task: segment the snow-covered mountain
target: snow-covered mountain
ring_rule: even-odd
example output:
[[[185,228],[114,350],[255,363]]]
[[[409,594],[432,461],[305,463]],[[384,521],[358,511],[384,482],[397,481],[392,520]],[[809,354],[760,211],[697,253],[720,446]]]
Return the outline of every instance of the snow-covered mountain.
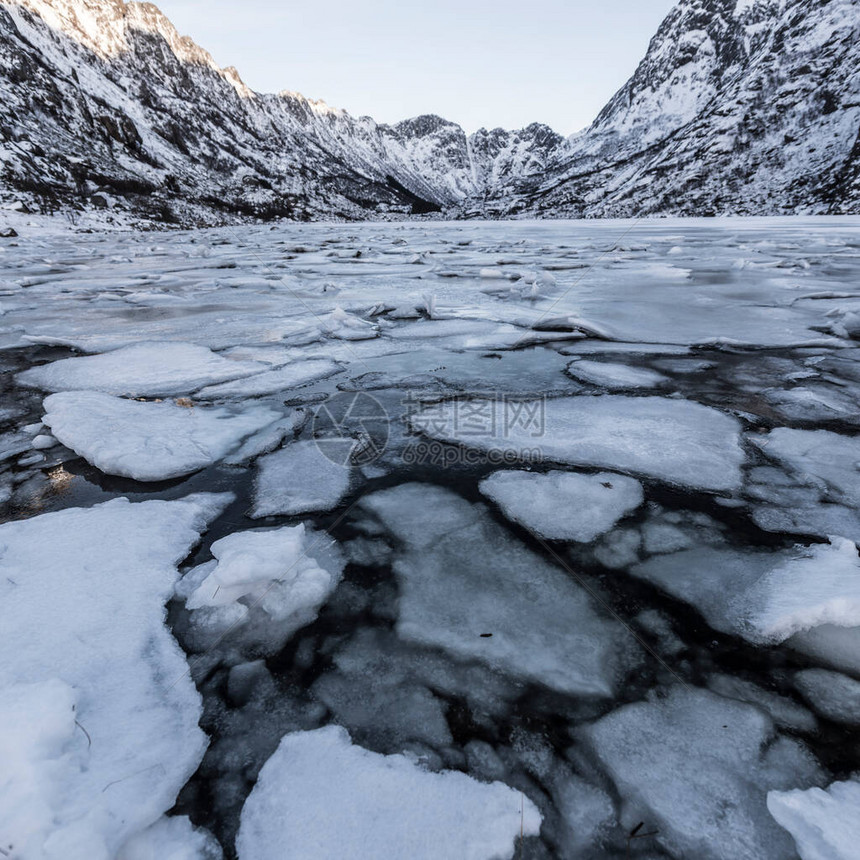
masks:
[[[388,127],[288,92],[261,96],[245,86],[235,68],[220,69],[209,54],[177,31],[155,5],[117,0],[14,0],[0,4],[0,155],[4,190],[33,207],[48,208],[79,204],[124,207],[159,218],[191,223],[218,220],[219,213],[276,217],[365,217],[387,213],[433,212],[488,193],[503,197],[509,179],[538,171],[564,141],[539,124],[518,132],[481,132],[477,158],[461,127],[429,115]]]
[[[642,214],[780,214],[860,211],[860,3],[856,0],[682,0],[664,20],[634,75],[604,108],[590,128],[571,142],[575,153],[561,170],[546,177],[538,188],[526,188],[526,206],[539,212],[597,216],[626,216]]]
[[[363,218],[442,211],[450,215],[510,216],[522,213],[549,216],[859,211],[860,207],[860,4],[853,0],[682,0],[662,24],[637,72],[585,132],[567,140],[539,123],[518,131],[482,130],[468,137],[459,126],[436,116],[421,116],[389,127],[289,92],[263,96],[247,88],[234,68],[221,69],[207,52],[179,33],[154,5],[117,0],[4,0],[0,5],[0,200],[46,210],[85,206],[125,210],[147,218],[193,224],[236,217]]]

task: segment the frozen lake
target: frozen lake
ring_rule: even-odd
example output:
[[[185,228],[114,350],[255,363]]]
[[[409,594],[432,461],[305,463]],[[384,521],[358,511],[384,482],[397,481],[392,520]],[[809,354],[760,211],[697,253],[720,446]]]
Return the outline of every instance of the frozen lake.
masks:
[[[0,841],[31,855],[73,840],[84,856],[154,856],[271,858],[796,858],[857,856],[860,751],[860,217],[578,222],[294,224],[167,233],[81,233],[31,226],[0,242],[0,596],[7,620],[0,646],[0,745],[12,765],[0,791]]]

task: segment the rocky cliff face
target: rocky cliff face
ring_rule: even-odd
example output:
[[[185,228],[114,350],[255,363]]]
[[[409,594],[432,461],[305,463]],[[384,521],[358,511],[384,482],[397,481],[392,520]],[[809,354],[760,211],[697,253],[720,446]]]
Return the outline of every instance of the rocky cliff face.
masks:
[[[858,168],[860,117],[860,4],[855,0],[682,0],[663,22],[638,69],[587,131],[571,142],[575,153],[537,188],[525,189],[525,205],[539,212],[595,216],[655,214],[774,214],[860,211]]]
[[[0,4],[0,151],[3,189],[34,207],[50,209],[81,205],[127,208],[158,219],[202,224],[237,215],[307,218],[354,217],[439,211],[482,193],[482,184],[496,176],[500,188],[506,171],[486,160],[477,165],[462,129],[437,117],[420,117],[390,127],[350,115],[292,93],[262,96],[247,89],[234,69],[219,69],[209,54],[179,34],[154,5],[111,0],[24,0]],[[539,151],[546,145],[527,130],[519,133],[500,132],[499,157],[508,161],[514,148],[526,159],[532,142]]]
[[[220,69],[208,53],[178,33],[154,5],[116,0],[8,0],[0,4],[0,198],[43,210],[103,207],[151,219],[196,224],[240,217],[369,218],[436,212],[494,217],[527,214],[554,217],[671,214],[821,212],[860,211],[860,0],[682,0],[662,24],[635,74],[586,131],[569,140],[536,123],[520,131],[482,130],[468,138],[458,125],[427,115],[388,126],[288,93],[261,96],[245,86],[235,69]]]

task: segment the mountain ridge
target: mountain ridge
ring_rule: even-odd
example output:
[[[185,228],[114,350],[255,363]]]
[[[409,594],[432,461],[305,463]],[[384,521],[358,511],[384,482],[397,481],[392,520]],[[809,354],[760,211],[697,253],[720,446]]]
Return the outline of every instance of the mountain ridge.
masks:
[[[860,211],[860,13],[859,0],[681,0],[661,24],[637,70],[587,129],[567,139],[538,122],[519,130],[482,129],[471,135],[445,118],[426,114],[388,126],[288,91],[260,95],[246,86],[235,68],[220,68],[209,53],[179,32],[154,4],[107,0],[4,0],[0,5],[0,197],[40,211],[97,208],[191,226],[247,218],[397,218],[436,213],[446,217],[597,217],[643,215]]]

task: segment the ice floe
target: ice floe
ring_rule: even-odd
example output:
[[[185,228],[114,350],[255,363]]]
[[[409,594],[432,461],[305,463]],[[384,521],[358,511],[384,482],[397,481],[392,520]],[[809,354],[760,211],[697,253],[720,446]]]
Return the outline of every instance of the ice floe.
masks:
[[[208,740],[198,726],[202,702],[188,674],[187,661],[165,626],[165,607],[178,575],[176,566],[231,497],[220,495],[195,495],[176,502],[150,501],[134,504],[120,498],[88,509],[72,508],[0,526],[3,567],[0,590],[6,617],[0,655],[0,746],[3,750],[4,778],[0,787],[0,826],[4,840],[20,857],[60,857],[76,860],[115,856],[124,843],[160,819],[202,758]]]
[[[660,386],[668,381],[664,375],[648,368],[636,367],[624,364],[594,361],[582,359],[572,362],[567,366],[566,370],[574,379],[601,387],[610,390],[624,390],[644,388],[654,388]]]
[[[694,402],[668,398],[609,395],[594,397],[572,397],[522,402],[480,399],[448,401],[426,407],[411,418],[412,428],[427,436],[484,450],[517,453],[539,451],[544,461],[613,469],[687,487],[719,491],[735,489],[741,482],[740,468],[744,461],[737,420],[716,410]]]
[[[268,370],[253,376],[206,387],[198,392],[197,397],[208,400],[227,398],[239,398],[263,396],[302,387],[326,378],[342,371],[342,367],[333,361],[320,359],[292,362],[273,370]]]
[[[202,828],[195,828],[187,816],[174,816],[161,818],[152,826],[131,838],[122,848],[117,856],[117,860],[221,860],[223,853],[219,844],[209,832]]]
[[[288,734],[262,769],[258,781],[243,809],[237,844],[239,860],[305,860],[382,860],[393,857],[408,857],[417,860],[446,857],[461,860],[501,860],[513,858],[520,833],[530,837],[538,832],[542,818],[533,803],[516,791],[498,782],[487,785],[456,771],[430,773],[403,755],[383,756],[354,745],[345,729],[333,726],[314,731]]]
[[[406,640],[440,647],[462,659],[478,660],[507,673],[565,692],[597,696],[609,696],[630,664],[635,641],[618,623],[601,616],[593,600],[566,572],[543,561],[490,520],[484,510],[443,489],[419,484],[407,484],[363,498],[361,506],[375,514],[403,547],[393,566],[401,586],[397,631]]]
[[[773,552],[755,552],[713,547],[699,547],[653,558],[630,568],[633,575],[650,581],[676,597],[696,606],[716,629],[741,635],[755,643],[775,643],[784,641],[794,634],[828,624],[850,627],[860,625],[860,560],[854,542],[833,536],[830,543]]]
[[[631,830],[639,821],[672,856],[701,858],[705,860],[758,860],[763,857],[789,860],[795,855],[791,838],[778,827],[767,811],[767,791],[820,782],[820,770],[806,749],[795,740],[777,736],[772,722],[762,709],[697,688],[676,686],[665,693],[618,709],[581,731],[582,737],[612,779],[625,804],[621,822]]]
[[[860,682],[839,673],[821,669],[804,669],[794,675],[794,684],[813,709],[825,717],[835,722],[856,726],[860,724]]]
[[[252,530],[233,533],[213,543],[211,549],[214,561],[205,563],[189,571],[177,587],[178,594],[186,599],[186,609],[190,610],[193,642],[197,650],[202,650],[228,630],[231,634],[231,644],[240,641],[244,650],[253,649],[257,653],[276,653],[294,632],[314,620],[320,607],[339,582],[344,563],[329,537],[307,529],[304,524],[271,530]]]
[[[24,371],[16,377],[21,384],[53,392],[77,390],[93,390],[116,395],[148,397],[187,395],[205,386],[253,375],[267,369],[266,365],[249,361],[236,361],[225,358],[204,347],[189,343],[165,342],[146,342],[132,345],[101,354],[64,359]]]
[[[553,471],[546,473],[532,473],[520,471],[500,471],[493,474],[479,484],[481,492],[499,506],[507,516],[541,537],[552,540],[589,542],[609,530],[624,516],[643,503],[642,485],[635,479],[612,473],[599,473],[590,475]]]
[[[337,506],[350,489],[353,471],[346,465],[328,459],[313,440],[303,440],[287,444],[284,448],[262,457],[257,461],[257,474],[254,487],[254,502],[252,517],[259,518],[274,515],[293,515],[317,511],[328,510]]]
[[[767,798],[768,808],[773,816],[793,837],[802,860],[852,860],[856,858],[860,836],[860,816],[856,813],[860,805],[860,781],[849,780],[833,783],[825,789],[815,787],[804,790],[770,791]]]
[[[158,481],[184,476],[215,463],[239,445],[242,440],[274,421],[280,414],[269,407],[257,406],[234,412],[224,408],[182,406],[172,402],[140,402],[91,391],[69,391],[51,395],[44,400],[44,421],[56,438],[106,474],[122,476],[142,481]]]

